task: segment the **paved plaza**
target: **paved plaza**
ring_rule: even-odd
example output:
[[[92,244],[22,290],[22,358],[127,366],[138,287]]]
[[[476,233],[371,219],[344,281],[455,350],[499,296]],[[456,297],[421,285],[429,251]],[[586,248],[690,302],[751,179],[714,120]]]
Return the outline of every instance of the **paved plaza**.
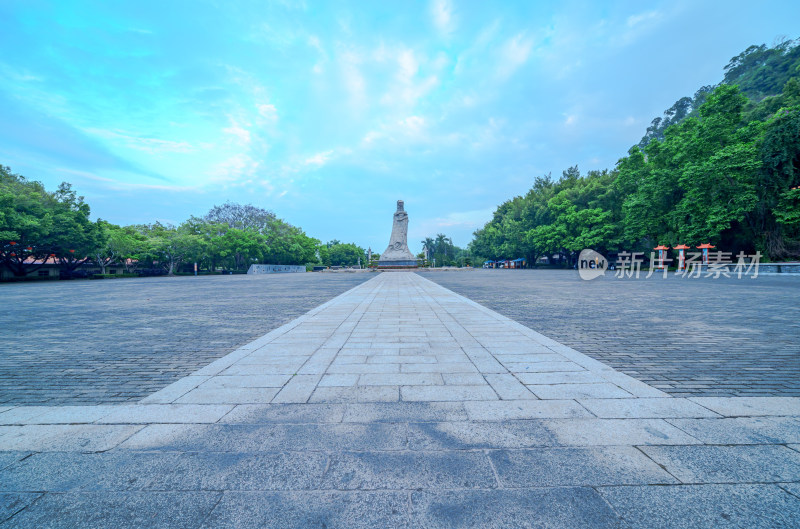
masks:
[[[602,279],[582,281],[576,271],[542,270],[482,270],[469,273],[425,273],[425,277],[537,331],[674,396],[800,396],[800,275],[761,275],[755,279],[717,278],[686,279],[671,275],[665,280],[659,273],[649,279],[639,278],[614,279],[611,271]]]
[[[0,527],[537,527],[765,527],[800,527],[800,397],[675,396],[564,344],[558,335],[539,332],[426,279],[436,276],[410,273],[360,274],[355,287],[131,403],[115,404],[99,399],[94,405],[0,406]]]
[[[263,276],[239,275],[0,284],[3,307],[0,311],[0,325],[4,339],[0,346],[0,404],[86,404],[135,402],[285,323],[369,278],[367,274],[282,274]]]

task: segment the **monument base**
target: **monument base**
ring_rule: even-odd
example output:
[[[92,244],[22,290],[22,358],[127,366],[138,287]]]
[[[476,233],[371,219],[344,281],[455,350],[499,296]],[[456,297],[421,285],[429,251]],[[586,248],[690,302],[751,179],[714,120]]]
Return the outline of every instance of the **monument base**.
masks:
[[[407,269],[418,268],[418,260],[387,260],[385,261],[379,261],[377,269]]]

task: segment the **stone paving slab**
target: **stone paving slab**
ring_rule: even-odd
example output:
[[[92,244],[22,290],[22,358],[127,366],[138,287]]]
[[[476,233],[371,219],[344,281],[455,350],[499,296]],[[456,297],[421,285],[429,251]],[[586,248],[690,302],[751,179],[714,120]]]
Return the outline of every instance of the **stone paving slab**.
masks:
[[[414,274],[383,274],[259,339],[257,345],[248,345],[216,361],[216,371],[201,369],[192,377],[211,376],[205,380],[193,379],[191,385],[181,381],[160,391],[162,395],[174,396],[186,389],[174,402],[183,403],[228,404],[238,402],[304,403],[312,400],[334,402],[339,394],[344,402],[370,397],[351,391],[317,389],[336,387],[366,386],[399,387],[399,393],[389,390],[375,393],[375,400],[440,401],[547,399],[662,397],[666,395],[579,353]],[[524,378],[536,373],[558,375],[562,383],[537,384],[540,380]],[[252,387],[260,377],[277,389],[274,393],[269,389]],[[247,387],[232,388],[229,377],[250,381]],[[285,347],[303,344],[305,354],[286,353]],[[337,362],[340,353],[358,351],[357,355],[346,355],[345,361]],[[464,384],[465,377],[451,376],[460,373],[476,374]],[[485,347],[502,352],[497,357]],[[403,323],[415,330],[403,332]],[[441,361],[442,350],[447,351],[445,361]]]
[[[0,527],[466,527],[795,527],[800,515],[800,397],[675,398],[414,274],[381,274],[141,400],[139,404],[83,406],[20,406],[0,408]]]
[[[732,485],[710,484],[651,487],[604,487],[598,489],[601,495],[622,518],[624,527],[639,529],[714,529],[720,528],[755,529],[787,529],[800,526],[800,500],[774,485],[752,485],[748,484]]]

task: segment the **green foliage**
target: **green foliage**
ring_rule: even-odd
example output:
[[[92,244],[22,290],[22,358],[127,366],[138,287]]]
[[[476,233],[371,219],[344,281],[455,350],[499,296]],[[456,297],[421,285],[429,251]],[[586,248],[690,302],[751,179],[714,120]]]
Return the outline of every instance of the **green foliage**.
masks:
[[[718,86],[738,86],[740,91],[748,98],[747,109],[747,121],[763,121],[780,108],[800,102],[789,100],[798,92],[792,90],[792,83],[798,83],[797,77],[800,72],[800,39],[798,40],[786,40],[771,48],[765,45],[751,46],[737,56],[732,58],[724,69],[725,73],[723,81]],[[715,86],[704,86],[698,90],[692,98],[684,97],[664,112],[664,116],[655,118],[639,144],[642,149],[652,141],[664,139],[665,131],[670,127],[677,124],[690,117],[698,117],[700,108],[706,100],[707,95],[714,91]],[[791,84],[787,91],[787,83]]]
[[[424,256],[427,248],[428,259],[428,263],[432,264],[434,259],[437,267],[442,266],[461,266],[465,265],[466,261],[471,259],[470,252],[454,245],[451,238],[440,232],[435,238],[428,237],[421,241],[423,247],[423,251],[420,255]]]
[[[195,262],[208,271],[222,269],[244,273],[254,261],[277,264],[300,264],[316,261],[317,240],[307,236],[302,230],[283,221],[270,212],[253,206],[228,203],[213,208],[205,218],[192,217],[178,226],[159,223],[122,227],[100,220],[91,223],[89,206],[75,193],[70,184],[64,183],[54,192],[47,192],[41,183],[29,181],[0,165],[0,263],[8,268],[17,276],[23,277],[41,267],[46,259],[54,257],[63,269],[72,271],[90,260],[100,267],[102,276],[110,265],[123,264],[129,274],[139,269],[162,268],[171,275],[178,274]]]
[[[491,221],[475,233],[470,248],[475,255],[496,260],[526,257],[532,264],[540,255],[574,255],[585,247],[609,253],[621,249],[649,252],[656,244],[699,244],[709,242],[734,253],[760,251],[772,259],[800,258],[800,69],[800,44],[790,41],[775,48],[752,47],[733,59],[726,69],[725,82],[715,88],[703,87],[693,97],[680,100],[651,126],[642,142],[620,160],[613,171],[593,171],[582,177],[576,167],[570,168],[555,182],[548,177],[536,178],[530,192],[499,205]]]
[[[318,247],[318,252],[320,256],[320,262],[326,266],[351,266],[359,264],[366,267],[367,261],[367,251],[353,243],[342,243],[337,240],[332,240],[325,244]]]
[[[7,267],[17,276],[23,276],[41,267],[46,259],[54,256],[64,270],[73,270],[85,262],[93,251],[104,243],[104,233],[100,224],[89,221],[90,207],[72,189],[70,184],[62,183],[55,192],[47,192],[40,182],[32,182],[19,175],[12,173],[10,168],[0,166],[0,263]]]

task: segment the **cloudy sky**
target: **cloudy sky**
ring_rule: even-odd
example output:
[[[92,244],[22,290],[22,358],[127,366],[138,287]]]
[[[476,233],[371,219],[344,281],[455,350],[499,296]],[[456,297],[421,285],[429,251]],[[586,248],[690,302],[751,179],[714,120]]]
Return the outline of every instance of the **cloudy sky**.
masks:
[[[51,188],[69,180],[92,206],[93,215],[120,224],[160,221],[179,223],[228,200],[264,207],[323,241],[335,238],[381,251],[388,242],[396,199],[404,199],[410,216],[409,243],[418,252],[421,239],[443,231],[464,247],[500,202],[527,191],[534,176],[560,172],[575,163],[583,170],[610,168],[640,139],[650,121],[676,100],[722,78],[724,64],[751,44],[772,44],[780,37],[799,38],[800,2],[681,1],[647,2],[499,2],[447,0],[387,2],[293,1],[156,1],[2,0],[0,10],[0,163]]]

